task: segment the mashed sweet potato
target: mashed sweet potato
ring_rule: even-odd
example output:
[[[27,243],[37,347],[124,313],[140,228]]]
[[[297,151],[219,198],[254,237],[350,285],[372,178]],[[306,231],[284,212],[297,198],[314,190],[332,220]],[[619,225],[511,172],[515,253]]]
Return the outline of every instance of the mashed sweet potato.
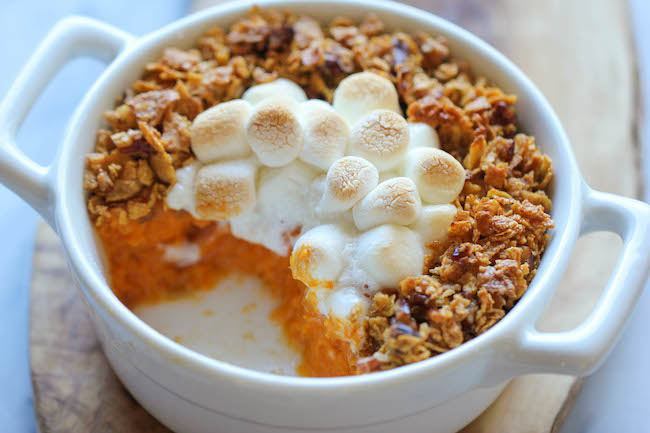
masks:
[[[342,340],[336,332],[336,326],[316,311],[312,302],[305,302],[305,285],[293,278],[289,266],[289,259],[278,255],[261,246],[244,241],[231,235],[226,225],[195,220],[191,215],[183,211],[164,210],[158,205],[144,221],[131,221],[120,225],[118,218],[108,218],[106,222],[96,229],[104,247],[108,263],[110,285],[117,297],[128,307],[176,298],[198,290],[210,290],[221,277],[234,270],[259,277],[279,300],[279,305],[271,317],[282,325],[290,343],[303,355],[303,361],[299,368],[299,373],[308,376],[337,376],[352,374],[356,360],[351,351],[349,342]],[[201,259],[190,266],[180,267],[164,259],[164,247],[189,242],[200,245]]]

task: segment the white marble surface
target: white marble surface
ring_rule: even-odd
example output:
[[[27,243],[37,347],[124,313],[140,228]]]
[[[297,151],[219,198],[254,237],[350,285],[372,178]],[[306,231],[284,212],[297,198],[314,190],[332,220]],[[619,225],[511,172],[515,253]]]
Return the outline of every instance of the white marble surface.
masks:
[[[35,431],[29,370],[28,335],[28,303],[34,230],[38,217],[31,209],[5,188],[0,185],[0,239],[4,240],[0,252],[0,339],[3,343],[0,360],[0,432],[22,433]],[[648,432],[647,410],[650,399],[650,348],[647,335],[650,325],[650,294],[647,290],[619,343],[601,369],[588,379],[562,432],[568,433]],[[187,9],[187,2],[182,0],[147,1],[105,0],[90,2],[82,0],[3,0],[0,21],[0,52],[2,56],[0,72],[0,96],[5,94],[22,66],[49,28],[66,15],[81,14],[101,19],[135,34],[143,34],[183,15]],[[103,69],[99,63],[80,59],[66,67],[47,90],[27,120],[19,136],[19,143],[26,153],[40,163],[47,163],[54,153],[68,116],[87,88]],[[650,19],[650,7],[647,0],[631,0],[635,7],[634,21],[647,24]],[[646,76],[650,76],[649,59],[650,31],[646,27],[639,35],[641,47],[647,51],[640,58]],[[645,86],[646,100],[650,102],[649,87]],[[650,172],[646,172],[646,179],[650,180]],[[650,195],[646,188],[646,201]]]

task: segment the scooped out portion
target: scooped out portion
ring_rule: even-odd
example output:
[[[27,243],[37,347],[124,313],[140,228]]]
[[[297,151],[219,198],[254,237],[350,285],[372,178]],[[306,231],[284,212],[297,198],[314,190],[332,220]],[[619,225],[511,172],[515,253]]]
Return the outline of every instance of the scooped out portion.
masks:
[[[336,325],[325,332],[349,343],[353,355],[358,353],[364,337],[368,311],[375,292],[398,286],[402,279],[423,273],[428,243],[444,239],[457,209],[452,204],[463,187],[465,174],[462,164],[438,147],[436,131],[424,123],[414,127],[421,130],[417,143],[411,144],[409,125],[401,114],[397,92],[390,80],[365,71],[345,78],[335,90],[333,106],[321,100],[308,100],[302,88],[291,81],[282,79],[249,88],[240,99],[218,104],[198,115],[189,129],[196,161],[176,171],[177,183],[169,190],[166,201],[169,208],[186,211],[199,219],[227,222],[234,237],[265,247],[281,257],[289,257],[291,275],[306,286],[305,299],[307,310]]]

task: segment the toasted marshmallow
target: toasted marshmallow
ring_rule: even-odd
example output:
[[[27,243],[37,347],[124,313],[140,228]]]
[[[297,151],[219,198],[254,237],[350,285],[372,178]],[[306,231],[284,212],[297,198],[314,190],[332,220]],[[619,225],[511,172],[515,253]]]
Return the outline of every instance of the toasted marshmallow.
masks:
[[[349,154],[363,157],[372,163],[380,170],[389,170],[399,164],[408,149],[409,143],[409,131],[407,121],[400,115],[388,110],[374,110],[354,125],[351,134],[349,148]]]
[[[410,149],[421,147],[425,147],[440,148],[438,135],[435,129],[425,123],[419,122],[409,122],[408,124],[410,137],[409,148]]]
[[[422,201],[431,204],[443,204],[452,202],[458,195],[464,186],[465,176],[465,171],[463,167],[453,156],[439,149],[431,148],[417,148],[410,151],[406,157],[404,168],[404,174],[415,182],[418,188]]]
[[[370,112],[377,109],[386,109],[401,114],[398,94],[392,82],[385,78],[370,72],[362,72],[348,76],[341,81],[334,92],[333,99],[333,105],[335,110],[340,114],[352,125],[364,116]]]
[[[271,97],[281,96],[290,98],[299,103],[306,101],[307,97],[304,91],[299,85],[288,79],[279,78],[271,82],[257,85],[251,87],[244,92],[242,96],[243,100],[255,105]]]
[[[425,245],[434,241],[441,241],[447,238],[448,231],[453,221],[458,208],[451,204],[443,204],[441,205],[429,205],[423,206],[417,219],[410,227],[410,228],[418,233]]]
[[[275,167],[283,166],[294,160],[302,152],[304,134],[295,112],[295,101],[282,97],[272,97],[255,106],[246,125],[246,137],[253,151],[264,165]]]
[[[363,197],[374,188],[378,185],[378,171],[376,167],[368,161],[362,158],[353,156],[348,156],[335,161],[330,167],[327,174],[324,193],[319,206],[319,211],[324,213],[339,212],[345,211],[351,208]]]
[[[383,224],[391,223],[403,225],[408,225],[416,219],[421,208],[421,200],[416,186],[412,180],[404,177],[395,177],[381,183],[371,191],[359,202],[353,207],[353,215],[356,226],[360,230],[365,230]]]
[[[226,158],[237,158],[244,157],[250,154],[251,150],[246,140],[245,133],[245,125],[251,111],[251,106],[248,102],[241,100],[234,100],[221,103],[199,114],[194,120],[190,128],[191,146],[194,153],[203,164]]]
[[[396,288],[401,280],[406,277],[421,274],[424,266],[424,255],[419,235],[404,226],[392,225],[383,225],[372,229],[362,234],[359,239],[358,252],[358,259],[360,264],[371,277],[379,284],[380,288]]]
[[[234,216],[252,208],[255,203],[255,166],[248,162],[239,160],[218,163],[204,166],[197,172],[194,185],[196,205],[196,213],[200,219],[221,220]]]
[[[304,282],[308,287],[321,286],[328,288],[333,288],[333,281],[337,279],[343,269],[343,262],[341,252],[343,248],[345,239],[343,231],[336,225],[320,225],[303,234],[295,243],[290,260],[290,265],[294,278]]]
[[[300,122],[305,133],[303,149],[299,156],[304,161],[326,171],[332,163],[343,156],[348,143],[350,133],[348,123],[326,103],[318,100],[310,100],[299,105],[297,109]]]

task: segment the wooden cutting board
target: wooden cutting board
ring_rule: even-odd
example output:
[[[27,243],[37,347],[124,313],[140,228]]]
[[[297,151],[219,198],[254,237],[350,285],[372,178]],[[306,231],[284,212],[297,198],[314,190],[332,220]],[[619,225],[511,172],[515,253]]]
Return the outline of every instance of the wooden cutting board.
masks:
[[[529,2],[502,0],[483,2],[476,0],[412,0],[411,4],[431,11],[462,26],[488,41],[517,63],[543,91],[559,114],[574,146],[579,164],[587,181],[595,188],[632,197],[639,196],[638,147],[636,141],[637,83],[635,79],[635,62],[627,19],[627,3],[596,0]],[[36,416],[42,433],[168,432],[129,396],[110,369],[97,340],[55,234],[43,222],[37,231],[31,293],[31,364]],[[462,433],[546,433],[558,430],[580,388],[581,380],[573,377],[552,375],[535,375],[514,379],[494,404]],[[582,321],[594,306],[620,252],[620,242],[612,234],[592,234],[580,240],[566,274],[538,328],[556,331],[570,329]],[[216,4],[216,0],[195,0],[194,9]]]

